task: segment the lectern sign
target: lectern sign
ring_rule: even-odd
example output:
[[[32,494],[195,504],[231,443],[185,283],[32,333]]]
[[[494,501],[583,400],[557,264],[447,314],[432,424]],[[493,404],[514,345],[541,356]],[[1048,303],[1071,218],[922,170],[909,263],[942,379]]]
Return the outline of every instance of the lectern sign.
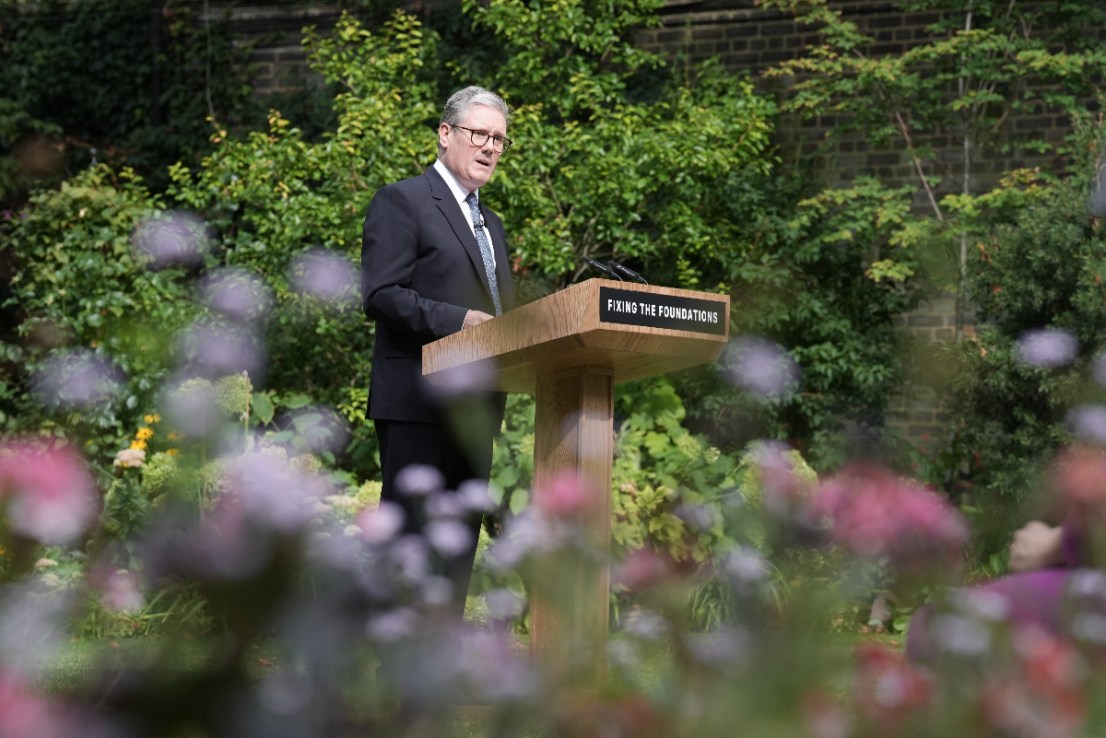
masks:
[[[601,287],[599,292],[600,306],[599,319],[604,322],[652,327],[720,335],[725,335],[727,331],[725,305],[717,301],[657,293],[606,287]]]

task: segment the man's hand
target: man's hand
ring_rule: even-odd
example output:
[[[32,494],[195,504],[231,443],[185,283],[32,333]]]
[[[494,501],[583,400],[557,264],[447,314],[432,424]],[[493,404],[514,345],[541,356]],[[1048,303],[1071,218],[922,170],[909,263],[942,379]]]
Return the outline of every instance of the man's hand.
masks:
[[[1050,526],[1040,521],[1031,521],[1015,533],[1009,549],[1009,566],[1012,571],[1021,572],[1041,569],[1056,565],[1062,560],[1062,528]]]
[[[469,310],[466,314],[463,321],[462,329],[471,327],[478,324],[492,319],[493,316],[485,312],[477,310]]]

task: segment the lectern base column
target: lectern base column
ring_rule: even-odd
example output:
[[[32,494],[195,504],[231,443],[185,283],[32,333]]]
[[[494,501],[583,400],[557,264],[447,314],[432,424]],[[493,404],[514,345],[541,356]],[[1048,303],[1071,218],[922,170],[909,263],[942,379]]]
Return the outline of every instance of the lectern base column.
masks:
[[[537,377],[536,393],[534,489],[540,491],[570,478],[586,493],[585,502],[573,513],[585,536],[586,548],[552,562],[547,576],[539,576],[531,584],[531,656],[539,666],[550,669],[555,677],[570,677],[576,680],[600,679],[605,673],[609,607],[609,567],[607,559],[610,538],[612,461],[614,449],[613,420],[613,373],[610,368],[584,366]]]

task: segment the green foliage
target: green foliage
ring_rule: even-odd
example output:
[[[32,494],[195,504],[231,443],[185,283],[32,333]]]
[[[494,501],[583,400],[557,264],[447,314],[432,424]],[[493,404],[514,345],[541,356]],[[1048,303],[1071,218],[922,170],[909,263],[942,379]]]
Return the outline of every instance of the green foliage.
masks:
[[[620,424],[613,470],[613,502],[612,541],[617,551],[622,553],[644,547],[661,552],[680,564],[700,565],[717,551],[723,535],[721,505],[727,494],[731,495],[738,482],[736,459],[711,446],[704,437],[690,433],[681,423],[685,414],[684,407],[671,382],[660,379],[641,382],[635,391],[619,395],[619,407],[626,415]]]
[[[691,424],[726,449],[738,451],[756,437],[784,438],[800,449],[817,469],[832,469],[848,452],[842,430],[858,426],[880,432],[887,403],[903,378],[899,337],[892,327],[892,317],[915,304],[920,292],[918,252],[902,239],[903,229],[914,222],[908,188],[889,188],[869,178],[859,178],[853,187],[809,193],[804,183],[771,176],[752,183],[732,178],[723,194],[731,204],[726,221],[735,224],[731,248],[704,251],[704,272],[718,274],[731,293],[731,333],[769,338],[784,348],[802,371],[801,392],[765,398],[733,385],[732,379],[713,369],[687,372],[681,388],[691,410]]]
[[[113,453],[128,427],[134,426],[140,413],[152,406],[162,380],[169,371],[169,339],[195,312],[188,298],[190,283],[181,269],[146,270],[130,238],[135,229],[163,204],[147,190],[142,180],[129,170],[116,173],[102,166],[84,171],[57,190],[42,191],[33,197],[25,214],[3,224],[6,251],[17,259],[6,307],[18,311],[18,340],[3,347],[11,362],[0,377],[6,401],[0,408],[0,418],[6,431],[27,431],[54,424],[82,437],[90,454]],[[64,412],[63,416],[44,419],[29,390],[29,378],[46,361],[65,349],[86,349],[112,361],[127,378],[117,404]]]
[[[970,340],[946,349],[945,370],[935,378],[945,388],[953,432],[941,455],[947,483],[972,492],[972,498],[1003,519],[1007,517],[995,509],[1005,501],[1021,508],[1038,504],[1037,472],[1060,445],[1071,439],[1067,413],[1078,406],[1095,405],[1106,400],[1102,387],[1091,381],[1091,366],[1106,346],[1106,294],[1102,283],[1106,265],[1103,255],[1106,239],[1100,219],[1086,211],[1089,184],[1080,177],[1046,187],[1035,185],[1015,193],[996,191],[973,201],[977,233],[968,272],[970,293],[981,324]],[[1029,365],[1020,357],[1018,340],[1028,332],[1046,328],[1063,330],[1078,342],[1078,354],[1070,364],[1054,368]],[[1000,546],[1001,531],[993,531],[992,541],[985,542],[984,558]],[[1014,210],[1004,207],[1012,198],[1021,205]]]
[[[637,71],[661,65],[659,57],[634,47],[632,40],[635,31],[658,23],[657,11],[664,5],[660,0],[620,0],[616,2],[598,2],[594,0],[558,0],[552,3],[525,3],[518,0],[499,0],[486,4],[466,0],[461,4],[477,29],[486,28],[492,31],[498,42],[497,62],[491,72],[493,87],[509,91],[508,101],[517,105],[534,105],[540,100],[550,121],[555,127],[570,121],[598,123],[625,102],[628,81]]]
[[[208,147],[209,116],[229,124],[243,122],[251,113],[250,90],[245,83],[248,45],[233,43],[225,22],[197,19],[188,4],[173,1],[158,7],[158,14],[144,0],[51,0],[41,3],[4,0],[0,5],[5,20],[0,29],[0,88],[24,120],[15,131],[26,144],[42,142],[31,134],[46,135],[50,146],[65,154],[64,168],[59,161],[44,171],[28,171],[24,158],[8,159],[18,139],[8,142],[0,134],[0,161],[17,165],[21,176],[11,184],[25,185],[29,174],[35,183],[54,184],[68,171],[101,160],[138,169],[157,189],[165,183],[164,166],[180,158],[193,160]],[[19,203],[27,191],[16,185],[3,192],[5,204]]]

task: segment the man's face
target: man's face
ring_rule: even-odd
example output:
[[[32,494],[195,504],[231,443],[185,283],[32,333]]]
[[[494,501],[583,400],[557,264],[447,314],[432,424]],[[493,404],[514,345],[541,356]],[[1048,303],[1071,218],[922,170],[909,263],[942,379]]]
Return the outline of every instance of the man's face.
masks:
[[[473,146],[473,130],[501,137],[506,136],[506,119],[498,110],[484,105],[473,105],[466,110],[457,127],[442,123],[439,128],[439,143],[442,149],[440,157],[443,163],[457,179],[461,186],[471,192],[488,182],[494,172],[501,153],[491,138],[481,146]],[[483,136],[478,132],[475,137],[478,142]]]

